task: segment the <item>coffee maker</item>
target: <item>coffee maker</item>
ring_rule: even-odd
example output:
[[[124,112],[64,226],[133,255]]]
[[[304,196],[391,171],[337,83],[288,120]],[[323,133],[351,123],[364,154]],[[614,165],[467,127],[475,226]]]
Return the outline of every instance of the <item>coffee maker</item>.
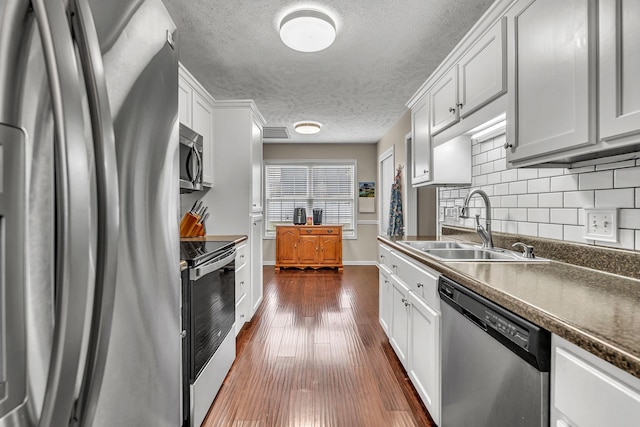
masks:
[[[304,208],[294,208],[293,220],[293,224],[298,225],[302,225],[306,224],[306,209]]]
[[[318,208],[314,208],[313,211],[313,225],[321,225],[322,223],[323,210]]]

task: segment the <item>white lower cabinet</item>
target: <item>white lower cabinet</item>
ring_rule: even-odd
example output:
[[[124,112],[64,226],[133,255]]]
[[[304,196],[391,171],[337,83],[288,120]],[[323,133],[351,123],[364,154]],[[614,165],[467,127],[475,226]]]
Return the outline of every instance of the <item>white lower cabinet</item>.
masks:
[[[390,333],[389,328],[391,321],[391,284],[390,280],[391,272],[385,267],[381,266],[379,269],[379,322],[388,337]]]
[[[235,334],[238,335],[244,324],[248,319],[248,310],[247,305],[249,289],[249,270],[247,244],[242,244],[236,247],[235,268]]]
[[[395,251],[391,251],[388,247],[381,245],[380,251],[390,262],[389,268],[381,264],[379,274],[379,294],[380,322],[383,328],[387,325],[387,333],[391,345],[430,414],[436,424],[440,424],[441,364],[440,302],[437,289],[439,273],[434,270]]]
[[[640,419],[640,380],[590,353],[555,335],[552,335],[551,406],[550,404],[551,427],[572,427],[637,426]]]
[[[392,275],[391,280],[391,289],[392,295],[391,300],[392,304],[391,311],[391,332],[389,336],[390,343],[395,352],[405,369],[408,369],[409,326],[410,304],[408,299],[409,289],[405,284],[396,277]]]
[[[409,364],[408,375],[434,421],[439,425],[440,415],[440,332],[440,314],[427,305],[424,300],[416,296],[413,292],[409,292],[409,301],[411,305],[409,325],[410,329],[408,355]]]

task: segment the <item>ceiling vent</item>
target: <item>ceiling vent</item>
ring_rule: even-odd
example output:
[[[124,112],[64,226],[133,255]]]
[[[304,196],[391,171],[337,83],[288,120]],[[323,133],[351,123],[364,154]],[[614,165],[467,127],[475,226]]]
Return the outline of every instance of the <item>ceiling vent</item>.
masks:
[[[263,139],[290,139],[288,131],[286,127],[263,127]]]

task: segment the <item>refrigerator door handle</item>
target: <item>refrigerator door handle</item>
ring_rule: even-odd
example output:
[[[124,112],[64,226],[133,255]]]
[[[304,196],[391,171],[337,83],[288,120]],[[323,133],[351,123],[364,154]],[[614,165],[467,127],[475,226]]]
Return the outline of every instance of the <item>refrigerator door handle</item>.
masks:
[[[93,135],[97,181],[98,229],[98,239],[94,303],[85,370],[74,420],[79,426],[92,425],[105,368],[112,322],[116,283],[117,267],[117,254],[119,242],[119,190],[114,129],[109,101],[101,50],[92,13],[87,0],[73,0],[70,2],[72,27],[77,44],[86,87]]]
[[[39,426],[61,426],[68,425],[76,395],[76,389],[82,369],[81,365],[84,342],[83,336],[88,320],[87,308],[93,293],[94,282],[91,273],[90,162],[85,140],[80,83],[73,43],[63,0],[31,0],[39,28],[50,89],[55,128],[54,146],[56,212],[55,279],[55,322],[50,363]]]

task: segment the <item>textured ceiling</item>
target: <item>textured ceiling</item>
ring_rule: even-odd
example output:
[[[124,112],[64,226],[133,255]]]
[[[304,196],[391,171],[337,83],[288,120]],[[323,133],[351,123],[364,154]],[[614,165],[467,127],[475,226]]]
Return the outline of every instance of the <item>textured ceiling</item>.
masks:
[[[490,5],[492,0],[322,0],[314,1],[273,0],[163,0],[179,28],[179,59],[216,99],[253,99],[270,126],[287,126],[292,142],[376,143],[406,110],[405,104]],[[290,10],[310,8],[325,10],[336,21],[337,35],[335,43],[326,50],[315,53],[303,53],[291,50],[282,43],[278,34],[279,22]],[[302,120],[315,120],[324,124],[321,132],[313,136],[300,136],[293,131],[292,124]]]

